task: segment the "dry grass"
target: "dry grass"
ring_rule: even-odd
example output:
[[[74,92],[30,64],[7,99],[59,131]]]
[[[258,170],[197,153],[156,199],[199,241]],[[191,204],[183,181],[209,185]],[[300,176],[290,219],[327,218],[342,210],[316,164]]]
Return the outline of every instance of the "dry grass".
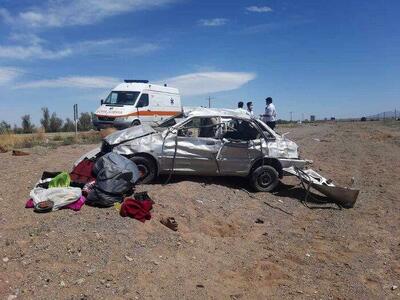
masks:
[[[85,144],[98,143],[101,141],[101,137],[99,133],[95,131],[91,131],[87,132],[79,133],[76,138],[74,133],[67,133],[47,134],[41,131],[36,133],[30,134],[13,134],[9,133],[0,135],[0,147],[6,150],[18,149],[25,148],[30,148],[36,146],[47,146],[52,147],[61,145],[80,144]]]
[[[4,134],[0,135],[0,146],[1,146],[6,149],[9,150],[17,148],[30,148],[37,145],[42,145],[48,143],[48,139],[47,139],[45,134],[43,133],[36,133],[32,134]]]
[[[117,129],[112,127],[108,127],[110,128],[102,129],[101,128],[100,134],[101,138],[105,138],[106,137],[112,133],[116,131],[117,131]]]

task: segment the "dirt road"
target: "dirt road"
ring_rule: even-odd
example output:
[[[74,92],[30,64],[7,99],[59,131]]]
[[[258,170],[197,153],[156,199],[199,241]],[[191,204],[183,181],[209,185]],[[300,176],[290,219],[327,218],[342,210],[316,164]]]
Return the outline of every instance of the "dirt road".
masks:
[[[319,299],[399,299],[400,293],[400,261],[400,137],[399,126],[389,127],[379,122],[306,125],[291,130],[289,137],[298,142],[303,157],[314,160],[314,169],[343,185],[350,185],[352,176],[361,193],[355,207],[348,210],[338,210],[333,204],[320,209],[308,209],[300,201],[305,195],[293,178],[287,178],[274,194],[266,193],[249,194],[241,189],[248,187],[242,179],[202,178],[176,178],[167,187],[160,184],[141,186],[137,190],[147,190],[156,203],[152,212],[153,218],[144,224],[132,219],[120,217],[114,208],[101,209],[85,206],[77,213],[65,210],[44,214],[37,214],[23,207],[30,190],[43,171],[70,170],[73,161],[93,146],[66,146],[51,150],[38,149],[31,156],[13,157],[8,153],[0,154],[0,299],[204,299],[286,299],[296,298]],[[173,216],[179,224],[179,232],[173,232],[158,222],[162,216]]]

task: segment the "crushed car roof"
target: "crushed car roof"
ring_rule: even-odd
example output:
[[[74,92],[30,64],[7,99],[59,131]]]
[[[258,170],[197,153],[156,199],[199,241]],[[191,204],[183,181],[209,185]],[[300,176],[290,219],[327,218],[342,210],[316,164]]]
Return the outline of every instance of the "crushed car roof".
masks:
[[[198,108],[194,110],[193,110],[188,113],[188,117],[196,116],[203,117],[217,116],[226,117],[233,117],[245,119],[249,119],[253,118],[251,116],[246,110],[242,109],[225,109]]]

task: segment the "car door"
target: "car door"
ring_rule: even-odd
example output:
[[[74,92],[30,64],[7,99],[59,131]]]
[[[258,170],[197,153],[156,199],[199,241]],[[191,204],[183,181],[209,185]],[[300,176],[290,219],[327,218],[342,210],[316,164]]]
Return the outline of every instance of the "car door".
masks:
[[[168,172],[174,163],[174,172],[182,174],[205,175],[216,175],[218,172],[218,166],[216,162],[216,157],[218,152],[221,147],[221,140],[214,135],[212,131],[206,131],[214,126],[210,125],[204,126],[201,124],[212,123],[206,118],[193,117],[179,127],[174,129],[164,140],[162,155],[162,168],[163,172]]]
[[[217,156],[217,160],[221,175],[225,175],[246,176],[249,172],[252,164],[254,160],[262,156],[260,149],[262,144],[266,147],[266,146],[262,139],[258,129],[248,120],[233,119],[229,121],[230,125],[227,127],[232,129],[230,131],[226,129],[223,137],[221,147]]]
[[[146,124],[152,124],[154,123],[154,119],[153,114],[150,109],[149,96],[148,92],[143,92],[138,100],[136,104],[136,108],[139,119],[141,123]]]

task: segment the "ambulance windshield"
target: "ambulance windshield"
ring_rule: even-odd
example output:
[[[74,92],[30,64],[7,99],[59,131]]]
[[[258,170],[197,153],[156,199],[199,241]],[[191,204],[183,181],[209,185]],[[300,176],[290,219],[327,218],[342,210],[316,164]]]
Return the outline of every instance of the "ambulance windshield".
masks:
[[[134,105],[140,92],[132,91],[112,91],[106,99],[105,98],[104,104],[111,105]]]

